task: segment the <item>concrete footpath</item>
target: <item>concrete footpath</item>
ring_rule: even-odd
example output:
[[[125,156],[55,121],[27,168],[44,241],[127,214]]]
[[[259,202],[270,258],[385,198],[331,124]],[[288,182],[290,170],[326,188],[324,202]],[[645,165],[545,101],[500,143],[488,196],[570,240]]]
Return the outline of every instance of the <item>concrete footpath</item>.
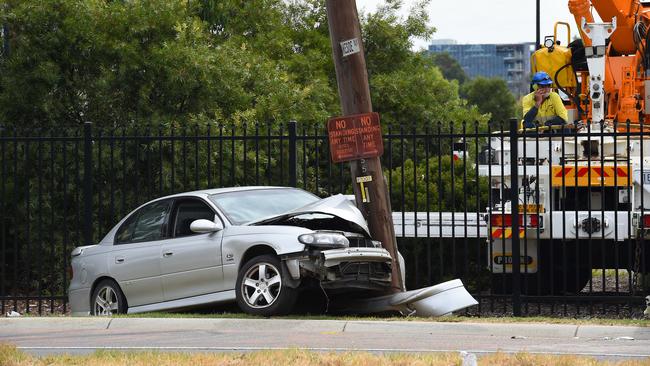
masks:
[[[29,353],[39,355],[58,353],[85,353],[100,349],[180,351],[185,352],[213,352],[300,348],[321,351],[420,352],[465,351],[478,354],[497,352],[519,352],[585,355],[609,358],[650,358],[650,328],[641,327],[523,323],[459,323],[412,321],[359,321],[329,320],[172,318],[168,319],[138,318],[63,318],[0,318],[0,343],[10,343]]]

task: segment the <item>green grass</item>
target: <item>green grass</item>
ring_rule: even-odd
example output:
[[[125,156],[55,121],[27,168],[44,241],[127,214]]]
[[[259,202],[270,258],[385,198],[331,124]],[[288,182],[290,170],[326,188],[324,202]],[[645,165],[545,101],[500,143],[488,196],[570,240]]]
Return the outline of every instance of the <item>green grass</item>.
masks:
[[[227,365],[231,366],[284,365],[318,366],[343,365],[365,366],[412,365],[416,366],[425,365],[439,366],[462,365],[462,359],[457,352],[421,354],[372,354],[365,352],[328,353],[322,352],[313,352],[296,349],[283,351],[264,351],[244,353],[207,353],[135,352],[98,351],[88,355],[73,356],[69,355],[60,355],[41,357],[30,356],[10,345],[0,345],[0,365],[9,366],[56,366],[79,365],[113,366],[118,365],[143,366],[154,365],[164,366],[170,365]],[[650,365],[650,358],[641,360],[613,361],[598,360],[590,357],[565,355],[561,356],[549,355],[536,355],[525,353],[509,354],[498,353],[479,357],[479,365],[574,365],[578,366],[605,365],[633,366]]]

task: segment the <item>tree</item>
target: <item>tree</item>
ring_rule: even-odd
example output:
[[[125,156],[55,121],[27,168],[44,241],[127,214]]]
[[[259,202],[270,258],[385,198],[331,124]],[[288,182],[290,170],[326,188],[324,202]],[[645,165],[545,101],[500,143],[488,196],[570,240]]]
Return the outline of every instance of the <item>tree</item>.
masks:
[[[505,81],[499,78],[487,78],[479,77],[466,83],[461,89],[461,95],[466,98],[469,104],[477,106],[481,113],[489,113],[492,121],[505,121],[511,118],[515,117],[515,108],[516,100],[509,90]]]
[[[185,114],[189,111],[217,109],[212,99],[214,85],[209,82],[214,73],[204,68],[212,61],[207,53],[207,45],[201,40],[200,23],[188,17],[184,6],[175,1],[139,2],[118,2],[58,0],[47,0],[37,3],[9,1],[8,11],[1,16],[15,32],[11,41],[13,53],[2,66],[4,72],[0,78],[3,92],[0,96],[0,108],[4,120],[25,126],[68,125],[91,121],[101,124],[118,123],[122,124],[143,118],[170,117]]]
[[[173,0],[132,1],[76,0],[46,0],[36,3],[17,0],[6,0],[0,15],[0,24],[7,24],[11,31],[9,41],[12,51],[11,56],[0,59],[0,118],[5,125],[38,126],[73,125],[88,121],[105,126],[156,122],[227,121],[237,124],[243,121],[273,121],[278,124],[294,119],[308,125],[322,125],[327,118],[340,113],[324,2],[317,0],[267,0],[252,2],[204,0],[188,2]],[[375,109],[386,116],[387,122],[423,124],[433,118],[474,120],[481,117],[476,110],[466,106],[458,96],[458,87],[445,81],[429,59],[411,50],[413,37],[429,37],[435,29],[427,25],[426,1],[416,4],[405,18],[399,17],[402,1],[389,0],[374,13],[360,15]]]
[[[425,9],[430,0],[425,0],[415,4],[405,19],[401,18],[398,14],[403,5],[401,0],[386,0],[385,4],[379,6],[376,12],[362,17],[362,30],[367,68],[370,76],[387,73],[402,69],[406,65],[411,64],[418,55],[411,50],[413,43],[413,38],[430,38],[435,31],[435,28],[428,26],[428,14]]]
[[[452,121],[458,124],[463,121],[484,121],[488,120],[474,107],[468,107],[465,102],[459,97],[457,84],[444,79],[439,70],[430,61],[423,57],[417,56],[408,67],[386,73],[373,76],[370,80],[371,90],[374,109],[382,115],[382,120],[396,125],[417,126],[424,126],[433,122],[442,121],[447,122]]]
[[[245,26],[257,19],[229,19],[228,30],[233,29],[229,37],[216,33],[195,15],[195,7],[173,0],[115,2],[62,0],[46,0],[37,4],[11,0],[6,10],[0,14],[0,23],[7,22],[15,35],[11,40],[13,53],[10,58],[1,60],[0,91],[0,116],[5,123],[27,126],[74,124],[90,121],[103,125],[175,120],[183,123],[200,116],[218,120],[281,120],[298,119],[304,113],[322,118],[328,114],[322,112],[324,89],[322,79],[307,85],[295,83],[288,70],[271,57],[286,58],[274,50],[283,48],[267,42],[267,37],[278,38],[265,32],[269,27],[258,30]],[[283,12],[275,16],[259,15],[280,24]],[[290,42],[285,42],[287,50],[291,50]]]
[[[468,107],[458,94],[458,85],[445,80],[431,58],[424,54],[411,51],[413,38],[428,38],[435,32],[435,28],[428,26],[428,15],[425,9],[429,1],[423,1],[415,5],[404,20],[398,15],[403,3],[398,0],[388,0],[385,5],[379,7],[376,13],[366,16],[363,23],[364,41],[371,93],[374,110],[380,113],[384,122],[392,124],[421,127],[435,121],[485,121],[476,108]]]
[[[467,76],[457,60],[452,57],[452,56],[445,52],[446,53],[431,53],[430,56],[433,60],[434,64],[440,69],[445,79],[450,80],[457,80],[460,85],[464,84],[467,80]]]
[[[478,212],[484,209],[488,204],[488,189],[489,185],[488,178],[479,176],[471,160],[455,160],[448,154],[441,153],[440,155],[421,161],[416,164],[408,158],[402,167],[395,169],[391,172],[386,171],[385,176],[392,175],[391,194],[393,198],[392,206],[397,209],[405,211],[433,211]],[[429,206],[424,208],[428,196]],[[414,207],[414,202],[418,202],[418,207]]]

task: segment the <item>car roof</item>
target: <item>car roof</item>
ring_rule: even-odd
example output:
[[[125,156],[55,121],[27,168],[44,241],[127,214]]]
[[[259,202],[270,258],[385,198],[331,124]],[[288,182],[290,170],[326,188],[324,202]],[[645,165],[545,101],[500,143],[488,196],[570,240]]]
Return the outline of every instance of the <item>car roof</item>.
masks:
[[[217,188],[201,190],[185,192],[167,196],[158,198],[161,199],[172,198],[176,197],[185,196],[199,196],[203,197],[215,194],[235,192],[254,190],[281,189],[298,189],[291,187],[269,186],[241,186],[237,187]]]

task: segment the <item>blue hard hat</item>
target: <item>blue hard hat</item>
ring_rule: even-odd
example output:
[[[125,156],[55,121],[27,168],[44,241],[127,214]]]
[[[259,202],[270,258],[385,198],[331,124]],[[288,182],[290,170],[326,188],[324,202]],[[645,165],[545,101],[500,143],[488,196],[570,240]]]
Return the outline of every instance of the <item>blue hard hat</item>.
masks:
[[[553,82],[549,75],[545,72],[543,71],[539,71],[533,75],[532,82],[534,84],[540,85],[543,86],[549,86],[553,84]]]

